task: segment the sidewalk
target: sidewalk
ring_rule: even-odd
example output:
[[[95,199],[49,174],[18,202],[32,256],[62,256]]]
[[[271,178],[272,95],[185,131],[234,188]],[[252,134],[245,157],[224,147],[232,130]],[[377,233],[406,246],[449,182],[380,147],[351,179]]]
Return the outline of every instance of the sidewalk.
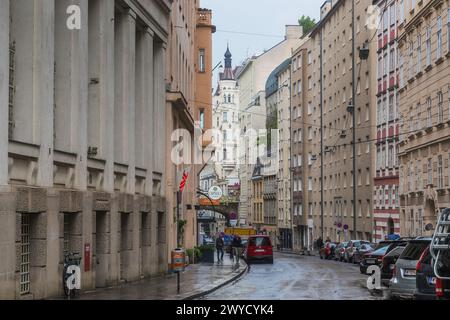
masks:
[[[247,266],[242,259],[239,267],[233,266],[228,256],[225,256],[223,264],[200,264],[188,266],[185,271],[181,275],[181,293],[177,295],[177,278],[176,274],[171,274],[156,278],[147,280],[143,280],[135,283],[124,284],[117,287],[96,290],[91,292],[85,292],[75,299],[82,300],[190,300],[195,299],[215,291],[220,288],[240,278],[247,270]]]

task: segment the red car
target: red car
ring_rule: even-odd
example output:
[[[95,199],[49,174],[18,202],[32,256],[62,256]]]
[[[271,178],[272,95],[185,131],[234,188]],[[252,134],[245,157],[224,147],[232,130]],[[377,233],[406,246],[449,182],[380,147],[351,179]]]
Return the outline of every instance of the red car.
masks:
[[[250,236],[248,240],[247,245],[245,249],[245,256],[247,263],[258,261],[267,261],[273,265],[273,247],[269,236],[261,235],[255,236]]]

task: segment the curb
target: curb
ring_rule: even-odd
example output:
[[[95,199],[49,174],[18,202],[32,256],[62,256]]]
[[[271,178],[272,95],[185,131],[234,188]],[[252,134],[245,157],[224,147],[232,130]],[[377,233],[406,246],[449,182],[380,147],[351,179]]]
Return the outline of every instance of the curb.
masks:
[[[182,301],[187,300],[194,300],[212,293],[229,284],[237,280],[243,276],[248,270],[248,265],[246,264],[245,268],[238,274],[216,287],[209,290],[191,295],[187,297],[181,299]]]

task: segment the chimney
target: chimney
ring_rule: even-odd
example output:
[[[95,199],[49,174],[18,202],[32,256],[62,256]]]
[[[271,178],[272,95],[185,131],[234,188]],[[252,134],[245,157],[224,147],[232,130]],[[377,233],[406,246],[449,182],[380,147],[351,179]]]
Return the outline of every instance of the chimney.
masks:
[[[298,39],[302,37],[303,35],[303,28],[299,25],[286,25],[286,30],[285,39]]]

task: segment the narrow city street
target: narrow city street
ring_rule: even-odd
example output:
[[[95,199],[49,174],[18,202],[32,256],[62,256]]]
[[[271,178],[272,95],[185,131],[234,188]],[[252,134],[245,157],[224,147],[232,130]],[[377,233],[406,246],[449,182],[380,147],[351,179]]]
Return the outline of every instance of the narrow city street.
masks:
[[[248,273],[238,281],[231,284],[203,298],[205,300],[377,300],[381,298],[371,295],[365,287],[367,277],[361,275],[357,266],[340,262],[320,260],[317,256],[310,257],[285,254],[275,254],[274,264],[259,264],[251,265]]]

